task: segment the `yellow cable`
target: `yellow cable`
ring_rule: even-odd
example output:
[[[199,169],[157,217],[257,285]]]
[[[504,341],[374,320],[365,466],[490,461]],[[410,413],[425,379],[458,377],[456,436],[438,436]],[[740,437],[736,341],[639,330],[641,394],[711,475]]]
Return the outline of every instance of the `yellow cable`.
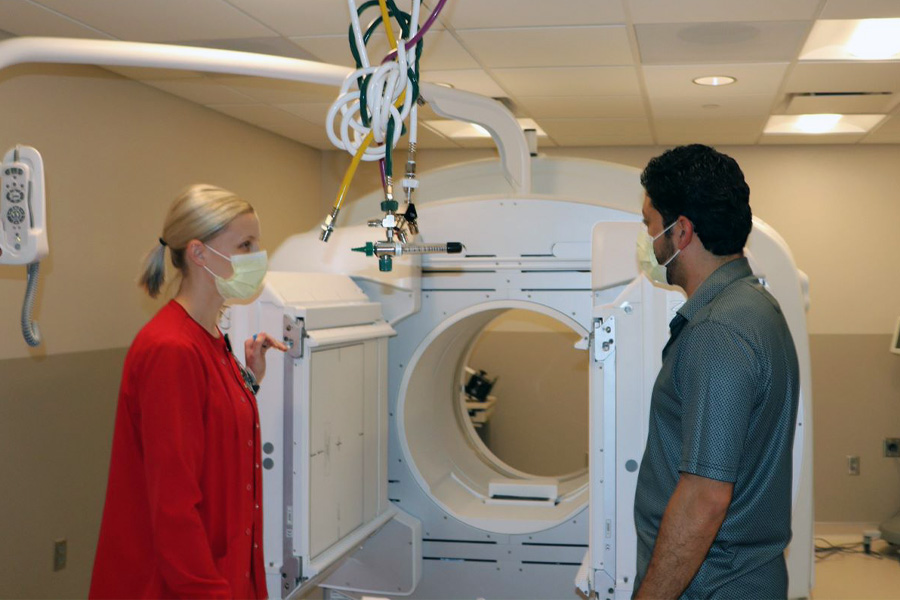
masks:
[[[386,3],[386,0],[379,0],[379,4],[381,12],[383,23],[385,27],[387,36],[392,50],[397,50],[397,42],[393,32],[391,23]]]
[[[334,205],[334,209],[340,209],[343,201],[348,191],[363,154],[371,144],[374,138],[374,134],[370,131],[364,139],[353,158],[345,174]],[[389,14],[387,9],[386,0],[379,0],[379,5],[381,12],[383,22],[390,45],[393,51],[397,49],[397,41],[394,35]],[[399,97],[394,106],[399,108],[403,103],[405,98],[405,89]],[[385,142],[390,146],[390,141]]]
[[[340,209],[362,157],[364,153],[374,140],[374,135],[371,130],[363,140],[346,171],[333,208]],[[398,108],[402,105],[405,98],[405,89],[399,97],[394,106]],[[390,147],[390,142],[386,140],[386,142]]]
[[[370,131],[364,139],[353,158],[350,165],[346,171],[334,205],[334,209],[339,209],[348,190],[363,155],[374,139],[374,134]]]

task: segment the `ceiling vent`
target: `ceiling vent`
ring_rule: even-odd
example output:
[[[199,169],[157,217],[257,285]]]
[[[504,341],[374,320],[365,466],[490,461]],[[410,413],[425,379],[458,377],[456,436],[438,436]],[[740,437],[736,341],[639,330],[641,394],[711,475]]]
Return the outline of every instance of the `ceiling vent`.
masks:
[[[867,91],[860,91],[856,92],[810,92],[789,94],[785,114],[887,114],[896,102],[896,97],[894,93],[886,91],[871,92]]]

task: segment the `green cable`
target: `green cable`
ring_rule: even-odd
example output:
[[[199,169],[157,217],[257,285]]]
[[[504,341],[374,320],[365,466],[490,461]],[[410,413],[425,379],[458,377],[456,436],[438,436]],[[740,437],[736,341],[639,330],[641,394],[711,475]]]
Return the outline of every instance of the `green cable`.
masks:
[[[403,38],[408,38],[410,33],[411,15],[397,8],[393,0],[385,0],[390,14],[397,20],[401,30]],[[419,86],[417,74],[419,67],[419,62],[423,48],[423,40],[421,39],[416,43],[415,68],[408,68],[407,74],[412,84],[412,103],[419,99]],[[360,90],[360,115],[364,126],[370,127],[370,118],[367,107],[367,85],[372,75],[359,78],[357,82]],[[362,68],[361,56],[357,47],[354,33],[351,25],[348,31],[349,44],[357,69]],[[363,41],[366,45],[374,32],[382,22],[382,18],[379,14],[368,26],[363,37]],[[360,17],[365,10],[379,5],[378,0],[369,0],[359,7],[357,11]]]
[[[394,133],[395,125],[393,116],[391,116],[388,121],[386,130],[385,149],[385,176],[391,179],[393,175],[392,140]]]
[[[400,25],[402,40],[410,37],[411,14],[399,9],[393,0],[385,0],[389,15]],[[408,66],[407,75],[411,83],[412,91],[411,102],[416,102],[420,95],[418,75],[419,63],[423,49],[423,38],[416,43],[414,66]],[[372,75],[370,74],[363,77],[359,77],[357,82],[360,90],[360,117],[364,126],[370,127],[370,117],[367,105],[367,87]],[[389,118],[386,133],[385,174],[388,178],[393,176],[392,140],[396,125],[393,117]],[[361,56],[351,24],[348,30],[349,44],[357,69],[363,68]],[[372,35],[383,22],[383,17],[379,14],[367,27],[362,37],[363,43],[367,45]],[[380,7],[378,0],[368,0],[356,10],[359,17],[369,8]],[[407,133],[405,124],[401,123],[401,136]]]

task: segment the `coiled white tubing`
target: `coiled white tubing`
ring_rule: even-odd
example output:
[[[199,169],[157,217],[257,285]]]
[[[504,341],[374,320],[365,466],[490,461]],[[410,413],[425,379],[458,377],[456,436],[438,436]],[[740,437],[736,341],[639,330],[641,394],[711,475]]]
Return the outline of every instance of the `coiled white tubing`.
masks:
[[[326,119],[326,132],[331,143],[336,147],[346,151],[351,155],[356,155],[366,136],[372,131],[375,143],[367,148],[361,158],[365,161],[375,161],[384,158],[388,145],[385,141],[389,119],[393,116],[395,125],[392,140],[388,143],[393,150],[402,135],[402,124],[409,115],[412,107],[413,86],[408,76],[408,62],[414,58],[415,48],[404,52],[404,39],[398,40],[397,60],[376,66],[370,66],[365,47],[362,43],[357,16],[352,22],[363,67],[350,74],[343,82],[339,95],[329,109]],[[371,117],[369,128],[363,124],[360,111],[358,80],[371,74],[366,90],[367,104]],[[394,105],[405,90],[405,98],[399,110]],[[348,0],[351,4],[351,15],[356,16],[354,0]],[[414,18],[418,19],[418,10],[414,10]],[[418,1],[413,5],[418,9]]]
[[[402,124],[409,114],[412,106],[413,89],[407,73],[406,52],[398,52],[398,61],[392,61],[385,64],[356,70],[345,79],[338,97],[330,107],[326,120],[326,132],[332,144],[354,156],[371,128],[377,146],[372,145],[363,153],[362,160],[370,161],[379,160],[385,156],[388,120],[393,116],[395,125],[390,147],[396,146],[402,134]],[[367,105],[371,114],[370,127],[364,126],[360,113],[360,91],[356,89],[357,79],[372,74],[367,87]],[[394,105],[405,90],[404,102],[399,110]],[[338,124],[338,112],[341,116]]]

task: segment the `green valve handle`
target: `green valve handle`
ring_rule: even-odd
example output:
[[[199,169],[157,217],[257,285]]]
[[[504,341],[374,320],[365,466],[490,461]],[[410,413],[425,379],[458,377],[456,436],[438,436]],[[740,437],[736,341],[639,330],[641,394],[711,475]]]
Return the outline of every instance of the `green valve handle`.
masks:
[[[381,210],[386,212],[389,211],[396,211],[399,206],[398,201],[394,200],[385,200],[381,202]]]
[[[365,246],[354,248],[352,248],[352,251],[365,253],[369,257],[374,256],[375,252],[374,244],[371,242],[367,242]]]
[[[392,272],[392,261],[391,256],[385,255],[380,257],[379,258],[379,271],[384,272]]]

